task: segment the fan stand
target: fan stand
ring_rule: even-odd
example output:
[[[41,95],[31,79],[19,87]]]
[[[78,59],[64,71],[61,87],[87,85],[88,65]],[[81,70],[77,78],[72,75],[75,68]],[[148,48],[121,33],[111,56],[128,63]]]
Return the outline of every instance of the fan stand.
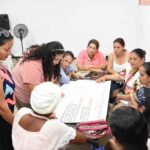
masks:
[[[23,36],[22,38],[23,30],[21,29],[19,29],[20,38],[22,50],[22,55],[24,51],[23,44]]]
[[[15,36],[20,39],[22,51],[22,55],[24,52],[23,41],[23,37],[24,39],[26,37],[28,33],[28,29],[26,25],[24,24],[18,24],[14,27],[13,31]]]

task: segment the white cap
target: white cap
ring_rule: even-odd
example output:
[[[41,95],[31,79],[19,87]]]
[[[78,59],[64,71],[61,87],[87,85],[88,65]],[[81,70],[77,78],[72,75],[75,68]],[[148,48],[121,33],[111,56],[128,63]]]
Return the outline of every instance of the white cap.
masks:
[[[36,86],[33,90],[31,94],[31,98],[30,101],[32,109],[39,114],[48,114],[52,113],[55,109],[61,98],[61,90],[59,86],[55,84],[54,84],[51,82],[46,82],[42,83]]]

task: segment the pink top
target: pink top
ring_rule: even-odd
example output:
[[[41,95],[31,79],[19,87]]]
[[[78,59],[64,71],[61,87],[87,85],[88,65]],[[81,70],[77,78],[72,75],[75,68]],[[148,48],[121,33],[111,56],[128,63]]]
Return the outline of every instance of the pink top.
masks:
[[[16,66],[14,68],[12,72],[12,74],[14,81],[16,85],[15,91],[16,93],[16,97],[20,100],[25,103],[29,103],[30,98],[30,94],[27,89],[25,83],[36,85],[40,84],[40,83],[44,82],[44,78],[43,73],[42,64],[40,60],[36,60],[32,61],[27,61],[22,64],[21,65],[19,61]]]
[[[96,52],[92,60],[88,57],[88,55],[87,50],[83,50],[79,55],[76,60],[77,64],[80,65],[95,65],[106,64],[105,58],[104,58],[103,54],[99,51]]]
[[[76,135],[76,131],[72,128],[59,121],[58,119],[50,119],[34,114],[32,110],[28,108],[21,108],[17,113],[14,119],[12,131],[12,137],[13,145],[15,150],[59,150],[65,146],[70,142],[70,140],[74,139]],[[36,117],[45,119],[47,120],[40,130],[41,131],[35,132],[31,132],[26,130],[19,125],[19,122],[22,117],[27,114],[30,114]]]

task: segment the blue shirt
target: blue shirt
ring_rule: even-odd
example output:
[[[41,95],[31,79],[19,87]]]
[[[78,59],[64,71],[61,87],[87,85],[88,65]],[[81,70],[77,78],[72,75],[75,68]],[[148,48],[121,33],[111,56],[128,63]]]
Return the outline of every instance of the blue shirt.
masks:
[[[60,72],[61,76],[60,78],[60,82],[61,86],[63,84],[68,84],[70,82],[70,78],[69,78],[68,74],[75,71],[75,69],[71,66],[69,66],[64,72],[64,70],[61,66]]]
[[[146,101],[150,99],[150,89],[146,87],[142,86],[144,87],[142,87],[138,90],[137,90],[136,94],[137,100],[140,104],[145,106],[145,101]]]

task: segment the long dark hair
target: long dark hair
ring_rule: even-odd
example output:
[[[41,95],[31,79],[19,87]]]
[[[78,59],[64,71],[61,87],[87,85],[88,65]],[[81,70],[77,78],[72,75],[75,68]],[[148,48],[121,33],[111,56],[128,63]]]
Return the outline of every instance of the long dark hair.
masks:
[[[63,54],[64,52],[63,48],[64,49],[63,45],[60,42],[56,41],[52,41],[54,42],[50,42],[46,44],[42,44],[42,45],[37,47],[32,50],[32,49],[26,53],[24,55],[21,63],[24,63],[25,61],[40,60],[42,61],[42,67],[44,76],[44,80],[46,81],[50,81],[52,78],[53,77],[59,79],[60,77],[60,64],[55,65],[54,66],[53,61],[56,55]]]

